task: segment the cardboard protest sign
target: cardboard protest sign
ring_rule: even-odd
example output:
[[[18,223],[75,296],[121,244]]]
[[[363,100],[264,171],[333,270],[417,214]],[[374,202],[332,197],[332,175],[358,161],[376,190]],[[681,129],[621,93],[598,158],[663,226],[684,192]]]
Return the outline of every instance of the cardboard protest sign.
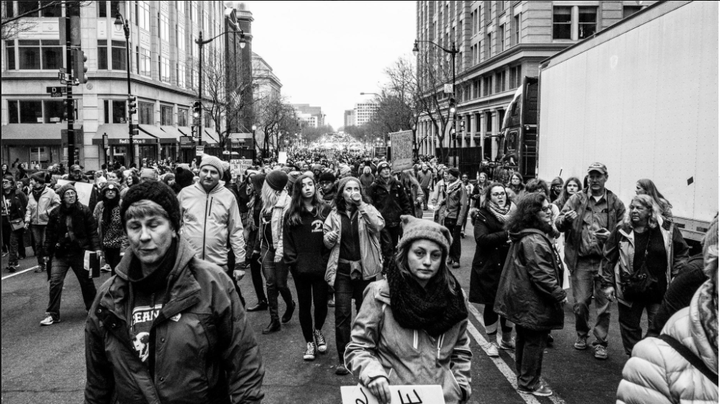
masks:
[[[390,385],[391,399],[393,404],[443,404],[445,403],[442,389],[440,385]],[[341,390],[342,404],[379,404],[379,402],[372,394],[370,390],[359,384],[356,386],[341,386]]]
[[[77,191],[77,195],[78,201],[87,206],[89,205],[90,197],[92,192],[93,184],[79,182],[75,182],[73,185]],[[60,187],[73,181],[63,180],[58,180],[57,183]]]
[[[391,145],[391,164],[393,172],[397,172],[412,168],[413,164],[413,134],[412,130],[407,130],[405,131],[395,132],[389,134]]]

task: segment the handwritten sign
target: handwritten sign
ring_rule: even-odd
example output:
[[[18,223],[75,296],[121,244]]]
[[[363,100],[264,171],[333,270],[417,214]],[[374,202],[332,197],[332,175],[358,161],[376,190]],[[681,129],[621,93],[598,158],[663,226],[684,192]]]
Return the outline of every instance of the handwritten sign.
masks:
[[[278,163],[281,164],[286,164],[287,160],[287,152],[281,151],[282,152],[278,152]]]
[[[90,198],[92,191],[93,185],[89,183],[75,182],[74,186],[77,192],[78,201],[87,206],[89,205]],[[62,186],[73,181],[63,180],[62,179],[57,181],[58,186]]]
[[[391,397],[392,404],[443,404],[445,403],[442,389],[440,385],[390,385]],[[341,390],[342,404],[379,404],[379,402],[372,394],[370,390],[359,384],[356,386],[341,386]]]
[[[391,143],[391,164],[394,172],[399,172],[411,168],[413,164],[413,133],[410,129],[406,131],[403,131],[391,133],[389,135]]]

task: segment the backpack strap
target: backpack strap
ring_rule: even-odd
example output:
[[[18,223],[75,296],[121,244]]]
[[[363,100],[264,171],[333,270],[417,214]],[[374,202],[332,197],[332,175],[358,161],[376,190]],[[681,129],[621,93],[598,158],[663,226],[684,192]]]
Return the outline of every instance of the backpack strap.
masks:
[[[684,358],[694,367],[709,379],[716,386],[718,386],[718,375],[714,373],[707,367],[703,361],[688,348],[670,335],[665,334],[661,334],[658,338],[664,341],[669,345]]]

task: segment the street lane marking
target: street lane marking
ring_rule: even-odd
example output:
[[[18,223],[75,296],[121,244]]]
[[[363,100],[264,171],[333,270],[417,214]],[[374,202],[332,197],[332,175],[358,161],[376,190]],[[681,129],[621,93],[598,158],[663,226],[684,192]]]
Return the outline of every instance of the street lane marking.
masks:
[[[515,372],[500,358],[492,358],[488,356],[489,359],[491,359],[517,392],[517,381]],[[479,332],[470,321],[468,324],[468,329],[470,333],[486,354],[489,343]],[[484,320],[477,309],[473,304],[468,302],[469,311],[478,321],[485,328]],[[526,393],[517,393],[529,404],[540,403],[535,397]],[[554,392],[552,396],[547,397],[555,404],[566,404],[565,401]],[[515,361],[515,354],[507,351],[503,351]],[[551,388],[550,384],[545,379],[541,377],[541,382]]]
[[[1,278],[0,280],[5,280],[10,278],[24,273],[38,268],[40,267],[37,265],[32,267],[31,267],[21,271],[17,272],[14,273]]]

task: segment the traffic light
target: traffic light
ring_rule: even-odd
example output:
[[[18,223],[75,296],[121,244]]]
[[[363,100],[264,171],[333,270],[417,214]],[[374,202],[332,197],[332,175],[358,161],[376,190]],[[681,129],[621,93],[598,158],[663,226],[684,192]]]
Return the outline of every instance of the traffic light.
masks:
[[[450,114],[452,114],[454,115],[456,111],[456,101],[452,96],[449,100],[449,104]]]
[[[200,101],[195,101],[193,104],[193,117],[197,119],[198,117],[199,119],[201,115],[202,105]]]
[[[86,75],[88,68],[86,64],[87,58],[82,50],[76,49],[74,52],[74,61],[75,79],[81,84],[87,83],[88,79]]]
[[[72,109],[73,105],[73,101],[66,98],[64,99],[63,100],[63,121],[67,121],[69,116],[73,113]]]
[[[132,120],[131,117],[132,115],[137,113],[137,97],[133,95],[129,95],[128,98],[128,108],[130,120]]]
[[[134,136],[138,136],[139,134],[138,124],[130,124],[131,132],[132,135]]]

